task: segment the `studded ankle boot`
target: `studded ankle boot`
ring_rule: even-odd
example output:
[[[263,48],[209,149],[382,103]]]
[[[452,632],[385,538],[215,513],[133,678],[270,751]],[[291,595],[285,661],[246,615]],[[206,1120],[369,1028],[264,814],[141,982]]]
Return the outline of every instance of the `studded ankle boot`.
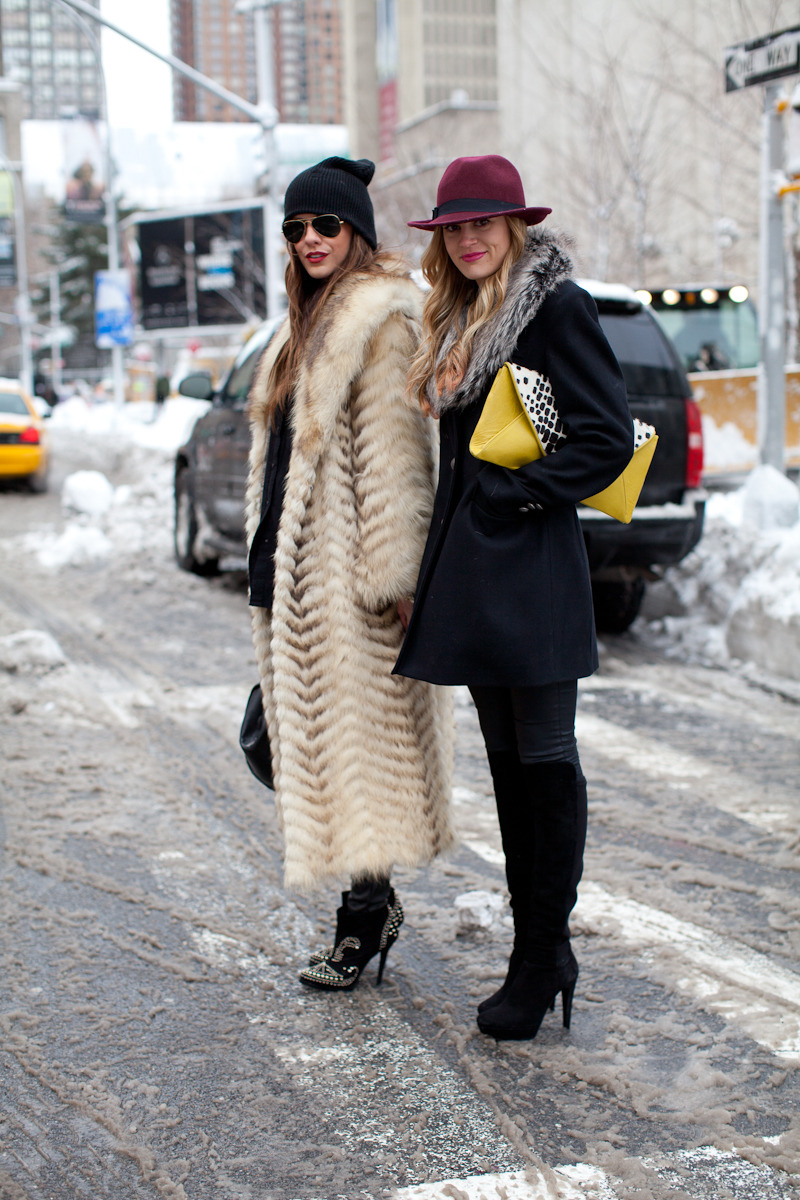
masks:
[[[365,966],[376,954],[380,954],[377,983],[381,983],[388,951],[397,939],[404,918],[402,907],[394,892],[390,889],[388,902],[378,911],[363,910],[351,913],[347,906],[347,893],[343,894],[343,904],[337,911],[337,926],[334,946],[320,955],[314,955],[308,966],[299,974],[300,982],[309,987],[326,990],[347,990],[355,986]]]

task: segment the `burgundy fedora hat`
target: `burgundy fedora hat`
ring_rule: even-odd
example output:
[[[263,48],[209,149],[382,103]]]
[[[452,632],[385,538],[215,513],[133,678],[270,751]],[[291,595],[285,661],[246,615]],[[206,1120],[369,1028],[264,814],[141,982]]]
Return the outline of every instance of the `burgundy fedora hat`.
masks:
[[[407,222],[410,227],[431,230],[444,225],[500,215],[522,217],[528,225],[540,223],[553,209],[546,207],[526,207],[521,177],[511,162],[498,154],[459,158],[450,163],[443,175],[437,191],[437,205],[430,220]]]

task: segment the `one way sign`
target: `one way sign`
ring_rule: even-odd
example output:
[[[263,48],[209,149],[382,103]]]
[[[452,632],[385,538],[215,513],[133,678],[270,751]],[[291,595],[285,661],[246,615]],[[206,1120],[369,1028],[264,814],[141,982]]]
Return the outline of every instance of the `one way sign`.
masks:
[[[797,73],[800,68],[800,26],[789,29],[736,45],[725,49],[725,88],[727,92],[753,85],[766,83],[776,78]]]

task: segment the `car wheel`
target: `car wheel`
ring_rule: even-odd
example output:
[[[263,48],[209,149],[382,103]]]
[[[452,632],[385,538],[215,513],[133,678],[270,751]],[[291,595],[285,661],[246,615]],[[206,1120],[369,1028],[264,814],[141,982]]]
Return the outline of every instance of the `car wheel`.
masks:
[[[645,582],[640,576],[631,580],[617,581],[592,581],[593,601],[596,627],[599,632],[618,634],[625,632],[639,613],[645,590]]]
[[[183,468],[177,473],[175,485],[174,545],[176,561],[182,569],[202,576],[210,576],[218,572],[218,559],[201,560],[196,557],[195,546],[198,530],[197,517],[192,490],[189,468]]]

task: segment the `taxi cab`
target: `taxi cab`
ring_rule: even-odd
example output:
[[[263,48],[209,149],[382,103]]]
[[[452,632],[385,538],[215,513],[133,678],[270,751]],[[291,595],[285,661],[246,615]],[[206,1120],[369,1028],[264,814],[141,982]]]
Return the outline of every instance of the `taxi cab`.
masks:
[[[7,481],[25,481],[32,491],[43,492],[47,489],[48,467],[48,450],[45,423],[38,413],[31,398],[16,380],[0,379],[0,483]]]

